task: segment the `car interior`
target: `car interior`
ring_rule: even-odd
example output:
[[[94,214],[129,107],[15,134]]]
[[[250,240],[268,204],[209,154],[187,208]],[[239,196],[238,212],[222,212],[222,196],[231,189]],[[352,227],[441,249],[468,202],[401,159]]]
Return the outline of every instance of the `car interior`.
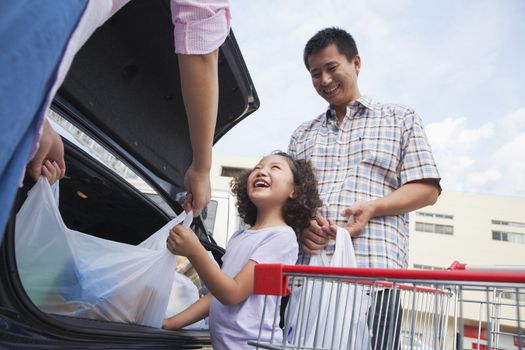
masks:
[[[60,213],[68,228],[109,240],[135,245],[146,239],[148,234],[152,233],[168,222],[171,218],[145,195],[110,170],[105,166],[68,141],[65,141],[67,176],[60,181]],[[80,331],[89,339],[97,339],[101,336],[100,332],[116,336],[126,334],[131,337],[130,342],[136,342],[139,337],[141,342],[154,343],[159,341],[155,337],[176,345],[204,345],[209,343],[208,331],[169,331],[133,324],[126,324],[104,320],[75,317],[46,313],[36,307],[29,298],[19,298],[30,309],[31,313],[46,324],[46,328],[53,324],[60,332]],[[209,241],[200,221],[196,220],[192,227],[201,238],[201,242],[219,257],[223,254],[223,250]],[[15,208],[19,209],[35,182],[27,175],[17,196]],[[15,289],[20,296],[27,296],[29,291],[25,291],[21,282]],[[178,204],[178,211],[182,210]]]

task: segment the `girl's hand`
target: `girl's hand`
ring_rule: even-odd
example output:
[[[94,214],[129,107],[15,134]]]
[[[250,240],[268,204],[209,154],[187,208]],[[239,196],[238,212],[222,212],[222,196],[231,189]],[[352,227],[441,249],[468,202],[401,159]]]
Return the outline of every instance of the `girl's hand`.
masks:
[[[181,225],[177,225],[171,229],[167,241],[167,247],[171,253],[177,255],[181,255],[185,256],[189,258],[195,254],[199,249],[203,249],[196,234],[190,229]]]
[[[58,180],[63,177],[63,171],[56,161],[51,162],[50,160],[45,160],[42,166],[42,175],[46,176],[51,186],[53,184]]]

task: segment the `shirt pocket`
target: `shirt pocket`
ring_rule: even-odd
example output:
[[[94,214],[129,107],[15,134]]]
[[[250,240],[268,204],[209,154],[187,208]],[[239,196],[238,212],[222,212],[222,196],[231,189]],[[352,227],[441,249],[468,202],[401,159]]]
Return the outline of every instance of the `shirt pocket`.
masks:
[[[362,145],[363,149],[362,154],[362,158],[357,169],[357,174],[370,182],[369,190],[376,196],[383,196],[400,187],[400,179],[399,174],[401,166],[400,153],[400,142],[392,138],[375,138],[373,139],[364,139]]]
[[[400,165],[400,138],[395,135],[388,133],[379,133],[378,137],[368,138],[364,138],[362,141],[362,163],[368,164],[383,169],[387,171],[396,172]]]

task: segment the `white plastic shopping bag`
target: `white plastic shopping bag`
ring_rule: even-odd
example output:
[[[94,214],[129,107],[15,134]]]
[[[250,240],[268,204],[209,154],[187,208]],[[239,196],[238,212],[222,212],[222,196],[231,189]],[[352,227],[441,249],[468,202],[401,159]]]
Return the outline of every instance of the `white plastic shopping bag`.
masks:
[[[181,312],[191,305],[199,299],[199,292],[197,286],[193,283],[191,279],[183,274],[176,272],[174,276],[174,282],[171,291],[167,308],[165,313],[165,317],[168,318]],[[203,319],[185,327],[185,329],[196,330],[208,329],[207,320]]]
[[[294,278],[291,283],[300,285],[293,286],[285,318],[288,322],[287,334],[289,343],[295,346],[315,348],[365,350],[369,348],[369,336],[367,324],[368,298],[363,288],[353,283],[346,281],[341,282],[334,279],[310,279]],[[317,266],[346,267],[357,267],[351,237],[345,229],[338,227],[334,254],[329,260],[323,250],[320,255],[313,255],[310,260],[310,265]]]
[[[181,222],[188,227],[191,223],[192,215],[183,213],[176,217],[138,246],[107,240],[68,229],[62,220],[58,207],[58,184],[54,185],[54,194],[46,178],[42,176],[31,190],[16,219],[15,248],[19,275],[25,290],[35,304],[45,312],[80,317],[146,325],[154,327],[161,327],[176,274],[176,256],[170,253],[166,247],[166,241],[170,229]]]

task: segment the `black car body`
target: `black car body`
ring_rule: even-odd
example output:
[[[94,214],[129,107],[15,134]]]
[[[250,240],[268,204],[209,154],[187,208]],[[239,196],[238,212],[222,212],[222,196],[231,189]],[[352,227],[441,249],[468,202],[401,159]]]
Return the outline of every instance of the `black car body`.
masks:
[[[173,26],[171,22],[169,2],[165,0],[134,0],[96,31],[77,55],[65,81],[52,104],[53,111],[73,124],[118,158],[150,185],[162,200],[163,206],[138,190],[72,142],[65,140],[67,175],[60,183],[60,211],[66,224],[75,230],[117,241],[135,244],[145,239],[145,233],[151,233],[169,221],[171,213],[183,210],[174,198],[176,193],[183,191],[183,176],[192,159],[187,123],[180,90],[177,61],[173,46]],[[209,347],[209,334],[205,331],[168,331],[142,326],[45,314],[34,305],[25,292],[17,272],[14,242],[15,216],[32,184],[28,178],[20,190],[0,250],[0,349],[178,349]],[[220,101],[215,137],[215,142],[237,123],[257,109],[260,103],[233,34],[230,34],[220,49],[219,63]],[[201,220],[195,219],[193,226],[203,245],[212,252],[218,263],[223,252],[208,235]],[[89,201],[78,198],[78,191],[89,194]]]

